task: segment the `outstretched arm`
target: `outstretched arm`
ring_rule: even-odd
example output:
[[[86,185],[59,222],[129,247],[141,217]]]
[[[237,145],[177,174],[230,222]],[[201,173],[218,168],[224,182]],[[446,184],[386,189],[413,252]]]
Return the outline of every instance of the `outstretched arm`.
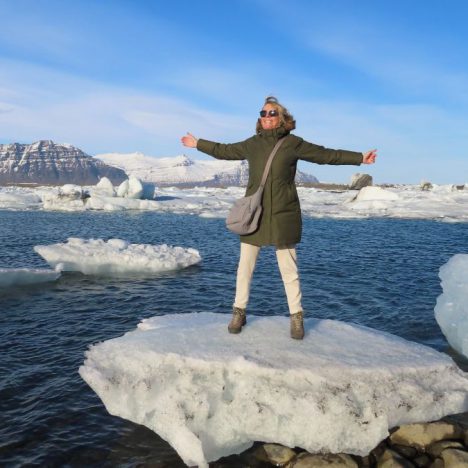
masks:
[[[375,161],[376,150],[365,153],[343,150],[338,150],[326,148],[322,146],[307,142],[307,141],[301,139],[296,149],[299,159],[301,159],[319,164],[348,165],[359,165],[362,163],[368,164]],[[369,152],[373,154],[373,156],[369,156]]]
[[[181,140],[182,144],[187,147],[194,148],[218,159],[233,160],[243,160],[247,158],[247,155],[245,141],[243,142],[228,144],[217,143],[202,139],[198,139],[188,132]]]

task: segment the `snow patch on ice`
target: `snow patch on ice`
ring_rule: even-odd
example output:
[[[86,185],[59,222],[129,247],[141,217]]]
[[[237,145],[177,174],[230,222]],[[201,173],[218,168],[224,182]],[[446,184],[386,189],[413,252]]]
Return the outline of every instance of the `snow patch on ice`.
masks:
[[[289,338],[289,319],[285,317],[248,317],[248,323],[239,336],[227,333],[228,316],[223,314],[196,313],[154,317],[143,321],[136,330],[91,347],[79,374],[100,397],[110,413],[144,425],[156,432],[174,447],[187,465],[206,467],[208,462],[247,449],[255,441],[277,442],[290,447],[300,446],[311,452],[342,452],[365,455],[388,435],[388,430],[396,425],[437,419],[447,414],[467,411],[468,378],[449,357],[430,348],[372,329],[330,320],[307,319],[305,340],[298,342]]]
[[[28,285],[38,283],[49,282],[57,280],[61,275],[59,271],[43,269],[21,268],[0,268],[0,288],[2,288],[19,285]]]
[[[447,263],[440,268],[439,275],[443,289],[443,293],[438,297],[435,309],[435,317],[442,331],[450,345],[458,352],[468,357],[468,254],[457,254],[450,259]]]
[[[182,269],[200,262],[201,258],[198,251],[191,248],[173,247],[166,245],[131,244],[126,241],[118,239],[111,239],[107,241],[100,239],[93,239],[69,238],[66,243],[38,246],[33,249],[40,255],[53,267],[58,268],[62,271],[76,271],[86,274],[109,276],[127,274],[151,274]]]

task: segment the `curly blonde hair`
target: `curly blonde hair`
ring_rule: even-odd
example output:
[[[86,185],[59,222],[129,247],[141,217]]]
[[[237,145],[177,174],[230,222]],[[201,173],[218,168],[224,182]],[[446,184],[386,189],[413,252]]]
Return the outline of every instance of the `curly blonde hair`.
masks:
[[[269,104],[273,106],[279,112],[280,122],[280,126],[284,127],[286,130],[291,131],[296,128],[296,122],[293,117],[289,112],[286,107],[280,104],[277,98],[273,96],[268,96],[265,100],[264,105]],[[259,134],[263,129],[260,118],[258,118],[256,126],[256,133]]]

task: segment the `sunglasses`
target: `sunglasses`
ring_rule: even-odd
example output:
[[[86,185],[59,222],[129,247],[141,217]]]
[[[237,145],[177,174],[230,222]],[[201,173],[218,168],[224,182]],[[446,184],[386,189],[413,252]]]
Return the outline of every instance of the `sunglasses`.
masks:
[[[261,110],[260,112],[260,116],[263,118],[268,116],[269,117],[275,117],[279,116],[279,114],[278,110],[271,110],[267,111],[265,110]]]

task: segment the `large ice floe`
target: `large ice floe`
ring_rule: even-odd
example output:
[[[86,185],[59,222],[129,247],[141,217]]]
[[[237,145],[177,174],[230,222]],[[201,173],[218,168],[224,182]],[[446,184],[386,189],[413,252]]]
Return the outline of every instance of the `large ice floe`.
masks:
[[[34,246],[34,250],[46,260],[52,267],[62,271],[76,271],[86,274],[107,276],[129,274],[151,274],[180,269],[199,263],[201,259],[199,252],[193,248],[174,247],[166,245],[131,244],[125,240],[117,239],[111,239],[107,241],[100,239],[69,238],[66,243]]]
[[[441,329],[450,345],[458,352],[468,357],[468,254],[457,254],[450,259],[447,263],[440,268],[439,276],[441,280],[441,284],[444,292],[438,297],[435,309],[435,317]]]
[[[3,288],[12,286],[27,285],[54,281],[58,279],[61,275],[60,271],[44,269],[22,268],[0,268],[0,288]]]
[[[174,447],[187,465],[207,467],[207,463],[226,455],[243,452],[255,441],[275,442],[291,447],[302,447],[310,452],[344,452],[364,456],[387,436],[389,428],[402,424],[433,420],[468,409],[468,378],[449,357],[432,349],[386,333],[338,321],[306,319],[306,335],[302,342],[289,338],[289,319],[285,317],[250,317],[240,336],[227,333],[228,315],[211,313],[194,313],[153,317],[140,323],[137,329],[117,338],[91,346],[79,371],[81,376],[101,398],[110,413],[146,426],[157,433]]]

